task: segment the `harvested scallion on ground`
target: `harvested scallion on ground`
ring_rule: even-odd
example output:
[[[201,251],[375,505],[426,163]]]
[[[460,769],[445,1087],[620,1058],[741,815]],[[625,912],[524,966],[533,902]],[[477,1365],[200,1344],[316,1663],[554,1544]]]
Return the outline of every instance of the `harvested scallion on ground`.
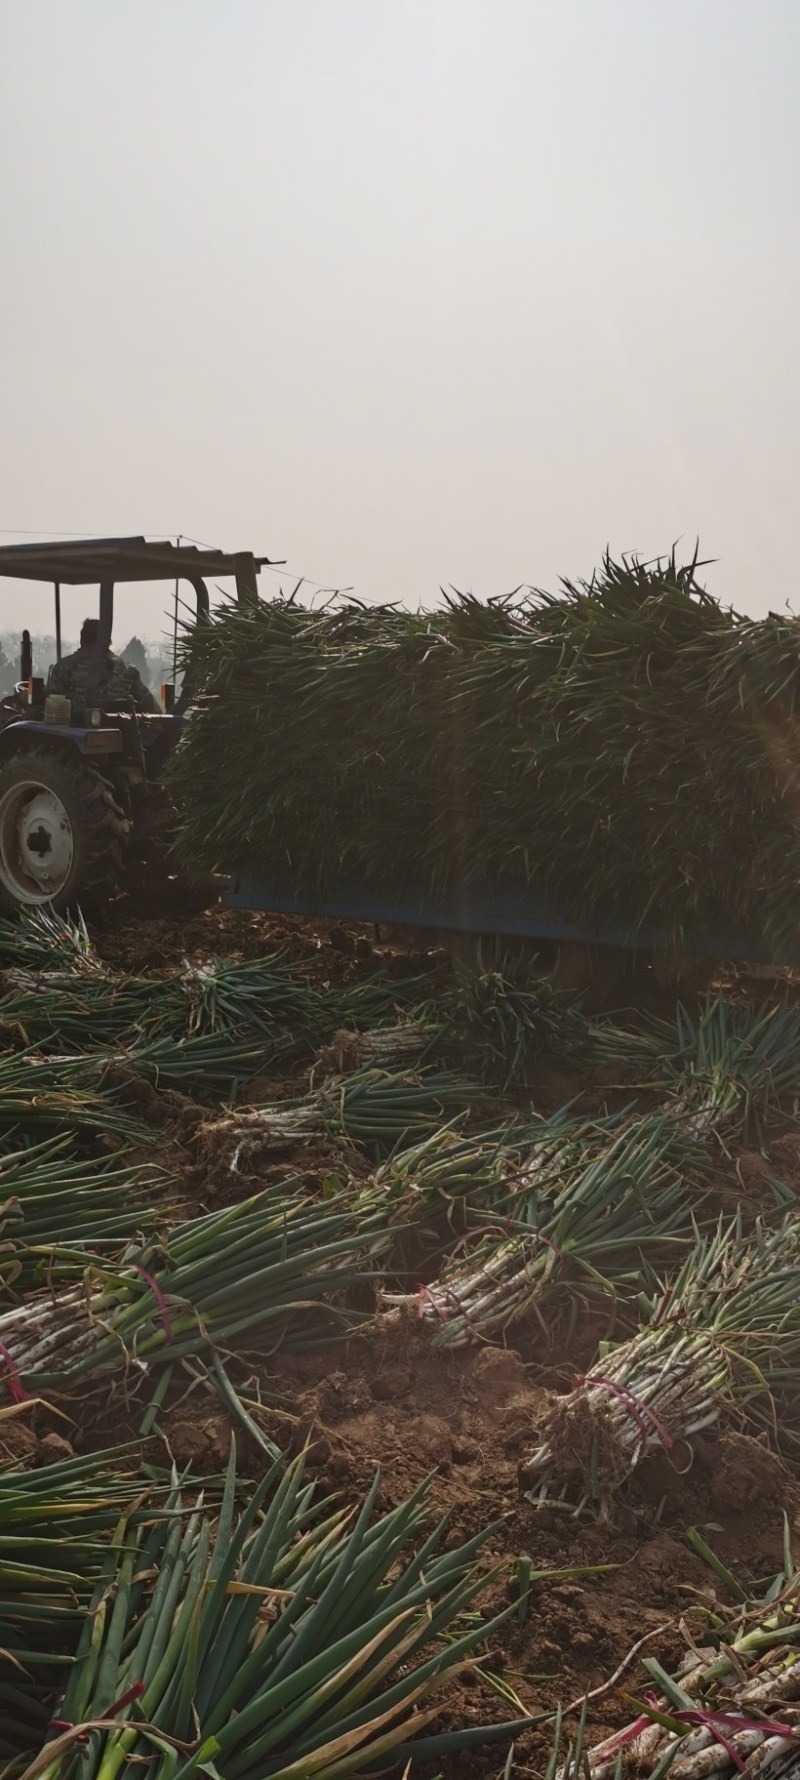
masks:
[[[377,1478],[352,1526],[315,1523],[299,1460],[281,1478],[269,1473],[240,1514],[236,1512],[233,1462],[229,1470],[221,1510],[214,1525],[201,1503],[170,1498],[171,1517],[128,1533],[120,1543],[115,1577],[104,1585],[105,1623],[96,1637],[90,1620],[57,1716],[67,1726],[96,1721],[117,1701],[112,1726],[89,1731],[85,1756],[71,1735],[53,1731],[43,1780],[63,1780],[84,1770],[87,1756],[97,1780],[132,1780],[144,1758],[154,1780],[184,1780],[212,1769],[227,1780],[284,1780],[307,1773],[321,1780],[378,1769],[387,1760],[402,1767],[414,1753],[414,1739],[435,1717],[448,1680],[515,1610],[514,1603],[486,1624],[470,1612],[487,1581],[476,1563],[491,1528],[461,1546],[445,1547],[445,1523],[426,1527],[427,1485],[379,1517]],[[508,1741],[530,1721],[450,1731],[441,1738],[443,1753],[484,1741]]]
[[[746,1236],[739,1217],[731,1224],[720,1223],[713,1235],[699,1237],[675,1276],[650,1303],[648,1320],[634,1336],[599,1359],[569,1396],[555,1400],[542,1423],[540,1443],[526,1461],[524,1471],[530,1500],[544,1501],[560,1490],[577,1493],[576,1513],[584,1508],[599,1490],[599,1507],[607,1509],[614,1493],[647,1455],[666,1450],[717,1424],[736,1410],[771,1428],[776,1407],[791,1419],[800,1371],[800,1224],[791,1217],[772,1230],[759,1224]]]

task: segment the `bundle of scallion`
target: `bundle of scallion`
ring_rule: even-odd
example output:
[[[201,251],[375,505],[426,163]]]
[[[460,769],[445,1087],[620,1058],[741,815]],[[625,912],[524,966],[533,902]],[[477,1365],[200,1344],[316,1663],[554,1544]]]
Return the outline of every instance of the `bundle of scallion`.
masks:
[[[457,1122],[437,1130],[417,1144],[407,1146],[381,1164],[368,1180],[355,1185],[358,1214],[380,1233],[372,1252],[380,1256],[383,1282],[404,1286],[418,1275],[422,1259],[427,1269],[438,1255],[448,1254],[469,1227],[469,1219],[503,1201],[517,1172],[527,1133],[515,1124],[475,1135],[464,1135]]]
[[[215,1525],[199,1502],[183,1504],[177,1490],[154,1527],[120,1534],[114,1575],[97,1590],[96,1613],[105,1612],[99,1627],[90,1616],[50,1741],[35,1768],[42,1780],[65,1780],[88,1773],[98,1780],[132,1780],[145,1760],[153,1780],[187,1780],[211,1772],[230,1780],[340,1780],[342,1776],[455,1752],[483,1742],[510,1742],[531,1720],[424,1735],[438,1713],[440,1691],[516,1608],[512,1605],[486,1624],[471,1610],[487,1580],[475,1564],[491,1528],[459,1547],[444,1548],[445,1522],[425,1532],[426,1484],[398,1506],[376,1519],[377,1478],[351,1528],[338,1514],[316,1518],[298,1460],[279,1481],[270,1473],[237,1517],[233,1460]]]
[[[721,608],[699,585],[697,561],[681,565],[673,558],[655,563],[606,561],[590,582],[487,604],[457,595],[434,613],[334,604],[317,611],[284,599],[223,607],[213,622],[186,635],[191,679],[205,694],[173,762],[173,791],[183,817],[181,847],[194,865],[249,864],[309,895],[351,888],[445,897],[470,884],[539,889],[582,921],[611,921],[633,935],[648,921],[679,947],[716,928],[721,907],[732,930],[766,937],[775,946],[794,943],[800,846],[796,823],[800,625],[773,616],[755,623]],[[226,743],[233,728],[238,736],[234,760]]]
[[[236,1039],[260,1037],[274,1053],[291,1048],[311,1048],[326,1024],[324,995],[311,984],[303,966],[289,964],[278,953],[261,958],[236,961],[215,957],[203,965],[185,965],[180,980],[189,1008],[187,1032],[229,1034]]]
[[[367,978],[355,978],[340,984],[330,984],[320,989],[319,994],[322,1023],[322,1036],[329,1040],[338,1029],[350,1029],[360,1032],[407,1018],[425,1020],[428,1016],[428,1003],[436,983],[435,976],[396,977],[380,971]],[[433,1012],[434,1023],[437,1017],[434,1003]]]
[[[31,1140],[55,1130],[97,1134],[144,1145],[156,1142],[156,1133],[118,1104],[113,1092],[104,1090],[97,1082],[88,1080],[87,1060],[85,1055],[43,1055],[37,1051],[0,1053],[0,1134],[24,1132]]]
[[[0,918],[0,965],[35,971],[63,970],[87,976],[103,972],[104,968],[93,948],[82,916],[63,915],[46,908],[32,908],[21,912],[15,919]]]
[[[591,1055],[592,1028],[574,996],[557,990],[546,981],[526,981],[523,972],[457,970],[455,987],[410,1009],[392,1023],[357,1032],[345,1027],[337,1031],[321,1053],[320,1062],[330,1072],[372,1064],[390,1068],[424,1058],[465,1066],[502,1087],[529,1082],[531,1070],[547,1058],[573,1062]]]
[[[547,980],[527,981],[520,970],[507,966],[483,972],[458,971],[455,988],[440,1010],[445,1029],[439,1038],[439,1046],[455,1043],[469,1066],[503,1085],[528,1082],[531,1070],[545,1059],[557,1058],[566,1063],[586,1060],[590,1050],[591,1027],[574,994],[555,989]]]
[[[384,1070],[408,1067],[417,1062],[435,1045],[442,1027],[420,1015],[398,1019],[391,1025],[379,1026],[362,1031],[344,1027],[337,1029],[319,1052],[312,1074],[312,1081],[318,1072],[325,1076],[340,1075],[368,1067],[376,1067]]]
[[[763,1780],[795,1780],[800,1768],[800,1618],[797,1611],[800,1577],[787,1551],[785,1569],[758,1600],[725,1571],[696,1534],[691,1538],[735,1595],[735,1610],[714,1608],[707,1634],[698,1632],[682,1666],[673,1676],[652,1655],[640,1658],[646,1679],[636,1719],[590,1747],[587,1709],[583,1710],[575,1737],[565,1750],[562,1722],[559,1716],[547,1780],[634,1780],[662,1780],[731,1780],[742,1771]]]
[[[308,1053],[326,1026],[326,1013],[320,996],[299,971],[273,956],[255,961],[231,962],[218,959],[155,978],[125,976],[95,968],[88,974],[72,969],[34,973],[17,969],[5,972],[5,993],[0,1001],[0,1021],[26,1045],[58,1050],[68,1046],[88,1053],[120,1042],[133,1049],[163,1042],[215,1044],[221,1056],[227,1042],[233,1050],[253,1052],[261,1061],[299,1049]]]
[[[347,1294],[373,1280],[370,1258],[385,1242],[379,1220],[358,1216],[353,1194],[342,1193],[318,1205],[292,1194],[290,1181],[281,1195],[268,1191],[172,1229],[163,1239],[129,1246],[117,1263],[102,1263],[92,1254],[64,1246],[54,1256],[59,1276],[81,1282],[57,1291],[32,1295],[0,1316],[0,1380],[18,1378],[28,1390],[64,1389],[86,1377],[126,1368],[131,1386],[154,1365],[191,1353],[212,1354],[246,1332],[250,1348],[266,1339],[271,1345],[314,1346],[353,1326],[364,1316],[347,1308]]]
[[[770,1428],[774,1398],[789,1419],[800,1370],[800,1223],[789,1217],[773,1230],[759,1224],[745,1237],[740,1217],[697,1240],[672,1282],[646,1303],[647,1321],[633,1338],[603,1354],[569,1395],[554,1401],[540,1428],[541,1441],[522,1469],[529,1500],[543,1501],[578,1484],[577,1514],[592,1500],[606,1512],[610,1498],[648,1454],[667,1451],[736,1412]]]
[[[234,1097],[239,1087],[248,1081],[264,1066],[264,1052],[252,1039],[235,1041],[228,1035],[209,1032],[178,1038],[168,1035],[117,1043],[115,1048],[88,1051],[76,1060],[76,1078],[117,1092],[132,1080],[141,1079],[158,1089],[180,1091],[188,1095],[205,1092]]]
[[[416,1144],[408,1145],[377,1168],[370,1181],[359,1190],[359,1204],[379,1207],[393,1219],[416,1227],[433,1213],[442,1210],[450,1218],[458,1207],[492,1205],[506,1196],[519,1165],[519,1152],[529,1141],[528,1128],[512,1125],[474,1135],[464,1135],[457,1122],[437,1129]]]
[[[657,1048],[657,1059],[652,1066],[662,1080],[673,1083],[674,1106],[698,1136],[738,1129],[760,1138],[765,1120],[783,1110],[793,1111],[800,1086],[800,1008],[778,1005],[754,1007],[719,996],[708,1001],[695,1019],[680,1006],[674,1023],[651,1018],[646,1024],[646,1033]]]
[[[235,1172],[270,1149],[281,1149],[308,1138],[325,1137],[349,1141],[385,1154],[438,1129],[445,1120],[468,1110],[476,1092],[473,1085],[460,1076],[444,1072],[364,1068],[346,1076],[329,1078],[303,1097],[257,1108],[241,1108],[208,1122],[200,1132],[201,1141],[212,1142],[216,1150],[220,1139],[231,1141],[230,1170]]]
[[[569,1124],[559,1137],[564,1151],[560,1158],[557,1126],[549,1145],[543,1136],[528,1165],[520,1161],[513,1193],[506,1192],[505,1213],[481,1213],[482,1233],[463,1242],[445,1264],[438,1279],[412,1295],[385,1294],[381,1325],[414,1315],[431,1331],[434,1346],[462,1346],[473,1341],[496,1339],[523,1314],[540,1313],[548,1294],[582,1273],[600,1284],[609,1279],[615,1286],[636,1277],[643,1250],[658,1250],[689,1240],[694,1199],[688,1190],[671,1121],[665,1115],[630,1118],[614,1131],[599,1126],[580,1143]]]
[[[57,1271],[56,1250],[79,1246],[94,1253],[117,1253],[138,1229],[152,1228],[169,1213],[169,1181],[157,1169],[121,1166],[118,1160],[87,1159],[76,1154],[69,1138],[55,1136],[24,1148],[0,1146],[0,1282],[17,1290],[31,1287],[36,1276]]]
[[[6,1031],[14,1035],[23,1046],[62,1051],[67,1047],[84,1051],[115,1044],[126,1033],[141,1039],[166,1022],[179,1028],[184,1007],[183,997],[174,998],[169,983],[111,975],[94,971],[87,975],[70,969],[35,973],[15,969],[4,972],[4,992],[0,1001],[0,1018]]]
[[[0,1470],[0,1758],[9,1777],[22,1772],[31,1753],[45,1744],[55,1698],[64,1690],[94,1593],[106,1571],[108,1553],[122,1521],[133,1527],[151,1518],[161,1493],[134,1471],[134,1454],[113,1450],[79,1458],[69,1458],[34,1470]]]

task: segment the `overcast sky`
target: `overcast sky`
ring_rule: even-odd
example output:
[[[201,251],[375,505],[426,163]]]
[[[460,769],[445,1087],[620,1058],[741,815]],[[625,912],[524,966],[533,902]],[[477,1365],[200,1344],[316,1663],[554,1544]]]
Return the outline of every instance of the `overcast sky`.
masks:
[[[756,614],[795,601],[800,414],[800,0],[0,0],[0,389],[0,524],[5,532],[175,533],[286,558],[293,571],[373,597],[429,602],[443,581],[486,595],[590,572],[605,546],[657,554],[679,537],[721,561],[708,580],[716,592]],[[153,590],[121,600],[116,635],[160,632],[165,598]],[[0,585],[0,624],[47,622],[50,601]]]

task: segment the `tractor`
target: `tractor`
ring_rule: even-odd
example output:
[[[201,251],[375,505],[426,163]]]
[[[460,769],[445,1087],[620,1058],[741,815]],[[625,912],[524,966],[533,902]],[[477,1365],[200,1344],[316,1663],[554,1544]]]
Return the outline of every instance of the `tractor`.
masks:
[[[88,673],[87,708],[73,709],[69,700],[48,694],[44,680],[33,676],[30,631],[22,630],[20,677],[14,691],[0,700],[0,904],[11,910],[47,905],[59,910],[79,904],[89,907],[138,878],[152,884],[156,862],[166,858],[173,813],[160,782],[165,764],[179,740],[192,692],[185,679],[177,700],[173,683],[162,688],[162,710],[150,715],[128,708],[110,710],[104,700],[116,584],[167,581],[174,585],[176,636],[179,586],[186,581],[193,595],[193,619],[201,624],[210,614],[206,576],[233,577],[239,601],[256,600],[259,568],[270,559],[133,537],[0,547],[0,576],[54,585],[56,653],[61,660],[61,588],[97,586],[99,630]]]

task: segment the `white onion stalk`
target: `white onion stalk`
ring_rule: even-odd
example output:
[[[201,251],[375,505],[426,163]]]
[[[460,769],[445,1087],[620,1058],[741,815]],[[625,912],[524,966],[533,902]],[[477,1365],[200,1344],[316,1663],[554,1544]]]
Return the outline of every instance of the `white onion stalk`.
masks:
[[[6,1354],[12,1357],[15,1372],[35,1377],[38,1372],[69,1371],[91,1355],[107,1331],[103,1325],[93,1320],[85,1291],[72,1289],[53,1297],[32,1298],[0,1316],[0,1341]]]
[[[547,1500],[557,1480],[564,1481],[564,1466],[572,1454],[584,1475],[592,1436],[597,1436],[602,1468],[613,1483],[620,1483],[644,1458],[714,1425],[719,1418],[725,1395],[731,1384],[731,1365],[711,1340],[673,1324],[659,1329],[646,1329],[596,1363],[570,1396],[555,1401],[551,1417],[553,1431],[530,1456],[524,1467],[528,1500]]]
[[[372,1065],[384,1068],[391,1068],[412,1063],[430,1043],[432,1031],[417,1020],[402,1020],[391,1026],[382,1026],[362,1031],[343,1028],[335,1032],[332,1038],[320,1051],[311,1076],[312,1086],[317,1074],[327,1075],[338,1074]]]
[[[707,1712],[708,1718],[681,1735],[654,1721],[645,1723],[641,1720],[583,1753],[583,1770],[590,1780],[614,1780],[622,1753],[623,1771],[644,1780],[659,1770],[674,1780],[734,1780],[736,1769],[728,1748],[747,1764],[747,1776],[761,1776],[761,1780],[787,1780],[800,1774],[800,1705],[800,1661],[774,1663],[750,1682],[732,1686],[730,1668],[721,1677],[718,1657],[709,1664],[698,1662],[679,1680],[680,1691],[700,1715]],[[759,1633],[746,1635],[732,1644],[733,1650],[745,1657],[750,1637],[758,1650]],[[673,1716],[680,1708],[663,1700],[661,1709]],[[776,1733],[776,1722],[795,1733],[789,1736]],[[725,1689],[719,1692],[714,1683],[721,1680]],[[559,1780],[567,1780],[563,1768]]]
[[[282,1149],[293,1143],[322,1134],[320,1119],[312,1110],[293,1107],[284,1112],[272,1107],[263,1109],[250,1109],[210,1121],[200,1128],[199,1138],[212,1140],[230,1138],[233,1146],[228,1164],[229,1173],[239,1172],[243,1164],[255,1159],[271,1148]]]
[[[536,1237],[514,1237],[494,1248],[482,1265],[476,1267],[474,1257],[459,1268],[451,1268],[430,1286],[421,1286],[416,1294],[386,1294],[382,1301],[389,1308],[380,1319],[382,1326],[414,1316],[431,1332],[434,1346],[460,1347],[495,1337],[529,1309],[545,1283],[553,1255]]]

